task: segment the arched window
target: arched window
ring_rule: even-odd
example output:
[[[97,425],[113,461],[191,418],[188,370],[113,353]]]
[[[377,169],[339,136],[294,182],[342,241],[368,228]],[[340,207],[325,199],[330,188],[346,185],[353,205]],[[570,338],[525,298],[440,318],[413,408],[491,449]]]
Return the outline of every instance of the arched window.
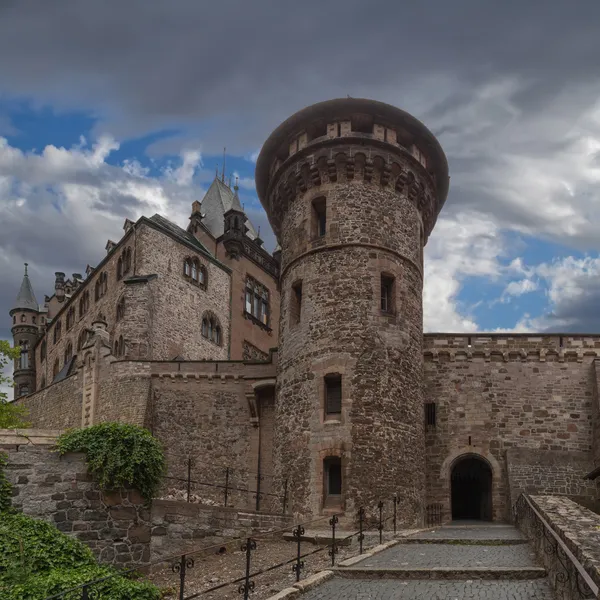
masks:
[[[46,387],[46,382],[45,375],[42,375],[40,384],[40,388],[42,389]]]
[[[206,287],[207,283],[207,270],[202,264],[199,269],[199,283],[204,286]]]
[[[117,322],[121,321],[124,317],[125,313],[125,298],[123,295],[119,300],[117,304],[116,313],[116,320]]]
[[[201,331],[203,337],[218,345],[222,345],[222,330],[218,318],[208,311],[202,318]]]
[[[67,331],[71,329],[71,328],[74,324],[75,320],[75,307],[71,306],[67,312],[66,321],[66,329]]]
[[[32,318],[32,323],[35,324],[36,324],[36,318],[34,315]]]
[[[100,275],[95,285],[95,301],[97,301],[106,294],[108,285],[108,275],[104,272],[100,274]]]
[[[44,361],[46,358],[46,353],[47,347],[45,339],[44,341],[42,341],[40,349],[40,361]]]
[[[186,258],[184,262],[184,277],[188,278],[192,283],[206,287],[207,279],[207,268],[196,258]]]
[[[188,259],[187,258],[184,262],[184,276],[189,277],[191,273],[191,261]]]
[[[121,279],[123,274],[123,258],[122,256],[118,258],[117,265],[117,270],[116,275],[117,281]]]
[[[127,247],[124,251],[123,255],[122,270],[123,275],[128,273],[131,267],[131,247]]]
[[[21,321],[23,324],[26,320],[26,318],[25,314],[22,314],[21,317]]]
[[[20,349],[20,358],[19,369],[29,369],[29,350],[27,341],[23,341],[19,343]]]
[[[82,295],[79,301],[79,318],[80,318],[85,314],[86,314],[89,308],[89,292],[85,291]]]
[[[61,332],[62,326],[61,322],[62,321],[58,320],[55,326],[54,331],[54,343],[56,343],[60,340],[62,331]]]
[[[79,334],[77,341],[77,352],[81,351],[87,340],[87,336],[88,334],[87,329],[83,328]]]
[[[59,371],[59,360],[60,359],[56,358],[53,367],[52,374],[53,380],[58,375]]]
[[[197,281],[198,279],[198,265],[197,261],[193,260],[191,267],[191,277],[193,281]]]
[[[123,336],[121,335],[115,342],[115,351],[114,353],[116,357],[123,357],[125,353],[125,345]]]
[[[27,384],[23,384],[19,386],[19,396],[24,396],[28,394],[29,394],[29,387]]]
[[[72,358],[73,354],[73,346],[71,342],[68,342],[67,346],[64,353],[64,364],[65,364]]]

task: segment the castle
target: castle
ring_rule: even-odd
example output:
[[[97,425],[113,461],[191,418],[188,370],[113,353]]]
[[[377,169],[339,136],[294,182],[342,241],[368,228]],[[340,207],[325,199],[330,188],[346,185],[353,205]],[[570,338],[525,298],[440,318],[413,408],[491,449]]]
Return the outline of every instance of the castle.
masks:
[[[217,176],[201,202],[194,202],[186,230],[158,215],[126,222],[120,242],[109,241],[102,262],[69,279],[57,272],[54,294],[38,305],[27,271],[12,311],[14,342],[22,348],[14,373],[16,401],[28,408],[34,426],[56,430],[116,419],[147,426],[166,447],[171,475],[181,476],[187,453],[201,458],[209,475],[226,464],[247,472],[273,474],[264,485],[276,491],[287,481],[291,511],[298,516],[347,514],[396,494],[399,520],[407,526],[422,523],[427,511],[438,511],[444,521],[454,518],[507,519],[520,491],[565,494],[591,505],[597,498],[595,483],[583,477],[598,465],[598,355],[600,336],[531,334],[422,334],[423,249],[446,199],[449,182],[447,159],[437,140],[423,124],[402,110],[376,101],[348,98],[324,102],[302,109],[277,128],[264,144],[256,165],[256,189],[280,245],[271,256],[240,205],[237,191]]]

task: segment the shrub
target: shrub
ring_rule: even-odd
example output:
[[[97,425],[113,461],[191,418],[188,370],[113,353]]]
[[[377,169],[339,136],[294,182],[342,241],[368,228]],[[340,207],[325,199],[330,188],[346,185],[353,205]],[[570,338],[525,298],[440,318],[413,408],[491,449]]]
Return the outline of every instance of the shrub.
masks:
[[[120,575],[113,568],[97,565],[90,549],[77,540],[58,531],[52,524],[15,513],[4,513],[0,519],[0,597],[7,600],[40,600],[92,580],[110,576],[110,578],[93,586],[93,597],[98,600],[157,600],[161,597],[158,588],[147,582],[137,582]],[[81,589],[65,596],[63,600],[81,600]]]
[[[11,509],[12,503],[11,499],[12,497],[12,487],[5,474],[5,468],[7,464],[7,455],[0,451],[0,514]]]
[[[103,423],[86,428],[71,430],[60,436],[57,441],[58,451],[62,454],[69,452],[82,452],[86,454],[89,472],[96,477],[101,488],[107,490],[131,486],[138,490],[146,500],[151,500],[158,488],[165,471],[165,459],[162,447],[149,431],[139,426],[122,423]]]

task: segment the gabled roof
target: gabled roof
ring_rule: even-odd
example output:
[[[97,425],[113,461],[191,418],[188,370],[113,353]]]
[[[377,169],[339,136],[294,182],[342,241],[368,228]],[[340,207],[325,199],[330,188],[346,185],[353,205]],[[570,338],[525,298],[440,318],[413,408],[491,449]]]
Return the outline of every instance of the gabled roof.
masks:
[[[216,177],[206,193],[201,203],[202,212],[204,216],[202,222],[213,236],[217,238],[224,234],[224,214],[232,208],[241,212],[244,212],[237,194],[232,191],[223,181]],[[246,214],[246,226],[248,230],[247,234],[250,239],[255,239],[257,236],[256,231]]]
[[[27,263],[25,263],[25,270],[24,275],[19,292],[11,310],[24,309],[28,309],[38,311],[39,309],[39,305],[35,297],[31,283],[27,271]]]
[[[194,236],[179,226],[158,214],[154,214],[149,220],[173,236],[186,243],[197,247],[201,251],[206,254],[210,254],[207,248]]]

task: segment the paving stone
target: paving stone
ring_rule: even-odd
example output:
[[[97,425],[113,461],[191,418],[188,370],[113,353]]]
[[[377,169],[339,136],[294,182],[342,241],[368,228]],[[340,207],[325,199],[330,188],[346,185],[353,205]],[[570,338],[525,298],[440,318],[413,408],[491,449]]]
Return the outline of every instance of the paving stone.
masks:
[[[553,598],[553,592],[545,579],[526,581],[423,581],[363,580],[335,578],[303,595],[301,600],[470,600],[549,600]]]

